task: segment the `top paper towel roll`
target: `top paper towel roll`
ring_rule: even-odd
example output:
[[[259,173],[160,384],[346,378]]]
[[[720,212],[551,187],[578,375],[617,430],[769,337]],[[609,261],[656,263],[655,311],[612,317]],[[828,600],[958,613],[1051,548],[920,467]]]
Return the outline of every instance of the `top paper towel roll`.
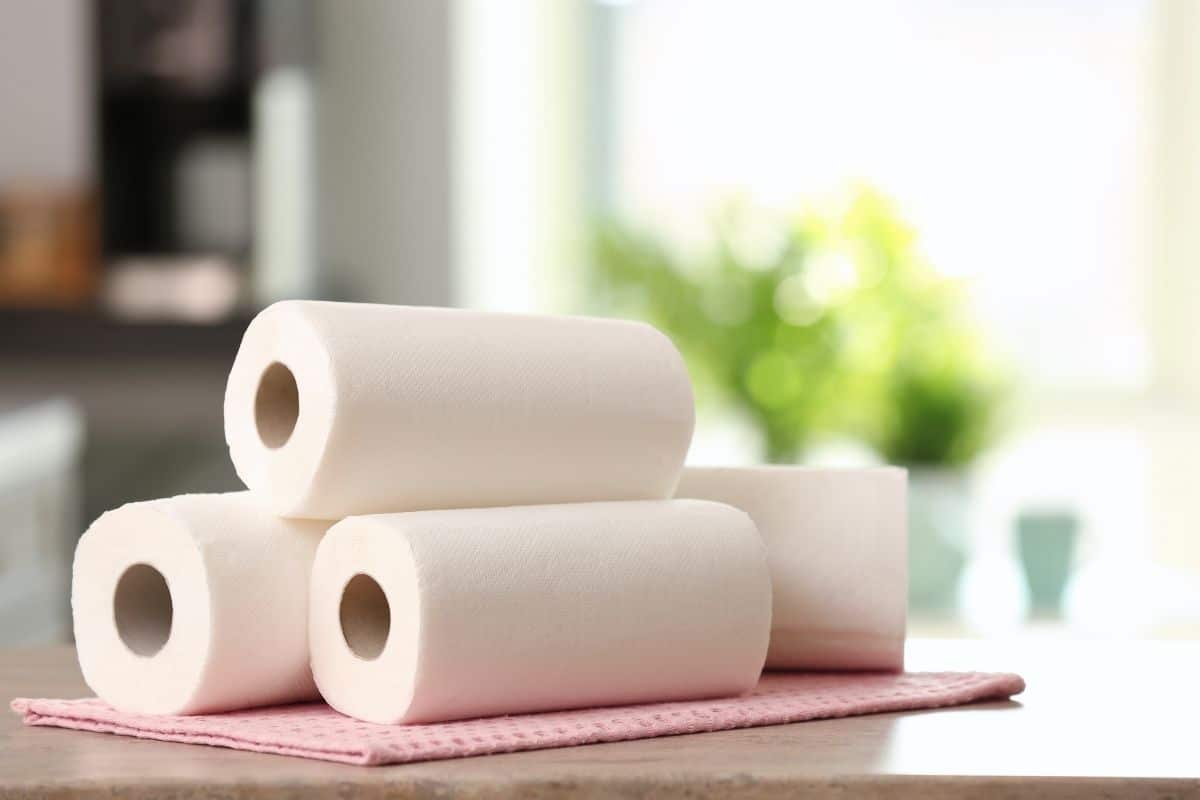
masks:
[[[225,428],[232,459],[241,479],[279,515],[330,519],[359,514],[435,509],[670,497],[693,433],[694,415],[691,385],[679,353],[662,333],[643,323],[583,318],[504,314],[449,309],[285,300],[262,311],[247,329],[230,375],[225,398]]]

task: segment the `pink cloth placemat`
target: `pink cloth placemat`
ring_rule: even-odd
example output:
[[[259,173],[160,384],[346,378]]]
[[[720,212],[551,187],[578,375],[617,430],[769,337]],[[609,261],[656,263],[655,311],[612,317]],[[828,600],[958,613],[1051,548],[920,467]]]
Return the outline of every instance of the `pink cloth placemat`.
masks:
[[[322,703],[276,707],[207,716],[156,716],[118,712],[97,699],[15,699],[11,706],[29,726],[50,726],[193,744],[200,744],[364,765],[394,764],[762,726],[883,712],[935,708],[1010,697],[1024,690],[1023,679],[1010,673],[876,673],[766,673],[753,693],[736,698],[601,708],[478,719],[451,723],[388,726],[362,722],[343,716]]]

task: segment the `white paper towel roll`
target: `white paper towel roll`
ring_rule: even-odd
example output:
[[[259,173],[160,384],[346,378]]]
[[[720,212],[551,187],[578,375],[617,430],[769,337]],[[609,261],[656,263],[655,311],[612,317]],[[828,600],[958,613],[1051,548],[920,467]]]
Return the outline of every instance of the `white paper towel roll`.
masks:
[[[327,702],[347,715],[374,722],[427,722],[551,709],[736,695],[754,687],[765,657],[770,623],[770,584],[763,543],[747,514],[719,503],[667,500],[419,512],[349,518],[335,525],[319,547],[312,580],[310,632],[314,676]]]
[[[902,668],[907,606],[907,557],[906,472],[901,468],[829,469],[790,467],[722,468],[686,468],[675,496],[725,502],[747,511],[755,521],[767,545],[774,592],[773,622],[767,667],[778,669],[831,669],[898,670]]]
[[[317,699],[310,669],[307,639],[307,587],[316,546],[328,523],[278,519],[245,493],[184,496],[129,504],[100,516],[79,540],[74,561],[72,602],[78,658],[86,682],[99,697],[120,710],[169,714],[211,713],[263,705]]]
[[[232,370],[225,398],[226,437],[238,475],[280,515],[333,519],[349,515],[429,509],[670,497],[691,439],[694,417],[691,386],[679,353],[664,335],[643,323],[581,318],[502,314],[446,309],[285,300],[266,309],[248,327]]]

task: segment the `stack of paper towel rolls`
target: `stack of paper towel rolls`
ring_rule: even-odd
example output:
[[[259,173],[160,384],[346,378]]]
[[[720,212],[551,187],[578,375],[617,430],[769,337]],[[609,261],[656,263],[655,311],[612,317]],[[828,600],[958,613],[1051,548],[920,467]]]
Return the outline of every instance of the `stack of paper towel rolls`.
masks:
[[[903,472],[683,471],[694,415],[690,383],[679,353],[661,333],[640,323],[290,300],[264,310],[247,329],[227,384],[226,435],[234,465],[250,492],[187,496],[130,504],[102,515],[82,536],[75,557],[72,604],[83,677],[99,696],[122,710],[170,714],[206,713],[322,698],[342,712],[376,723],[427,722],[549,709],[733,695],[752,689],[765,662],[778,667],[899,669],[904,625]]]

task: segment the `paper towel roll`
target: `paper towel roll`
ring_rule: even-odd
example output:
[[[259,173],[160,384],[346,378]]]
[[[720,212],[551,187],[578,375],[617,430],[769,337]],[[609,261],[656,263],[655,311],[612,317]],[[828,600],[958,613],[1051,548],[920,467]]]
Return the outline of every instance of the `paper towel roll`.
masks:
[[[86,683],[107,703],[124,711],[170,714],[211,713],[270,704],[312,700],[318,697],[311,675],[307,639],[307,588],[317,543],[329,523],[280,520],[252,499],[249,493],[182,496],[128,504],[100,516],[79,540],[74,560],[72,602],[78,658]]]
[[[665,336],[646,324],[612,320],[489,313],[447,309],[285,300],[266,309],[249,325],[232,369],[225,398],[226,437],[238,475],[278,513],[289,516],[337,519],[348,515],[428,509],[670,497],[689,446],[694,416],[690,383],[679,353]]]
[[[384,723],[428,722],[562,708],[736,695],[754,687],[765,657],[770,623],[770,585],[763,544],[748,515],[719,503],[667,500],[419,512],[349,518],[334,526],[318,549],[312,580],[310,631],[314,675],[325,699],[337,710],[360,719]]]
[[[773,583],[773,621],[767,667],[779,669],[825,669],[900,670],[903,664],[907,598],[907,557],[906,472],[901,468],[823,469],[792,467],[728,468],[688,468],[684,470],[676,496],[726,502],[750,513],[766,542]]]

